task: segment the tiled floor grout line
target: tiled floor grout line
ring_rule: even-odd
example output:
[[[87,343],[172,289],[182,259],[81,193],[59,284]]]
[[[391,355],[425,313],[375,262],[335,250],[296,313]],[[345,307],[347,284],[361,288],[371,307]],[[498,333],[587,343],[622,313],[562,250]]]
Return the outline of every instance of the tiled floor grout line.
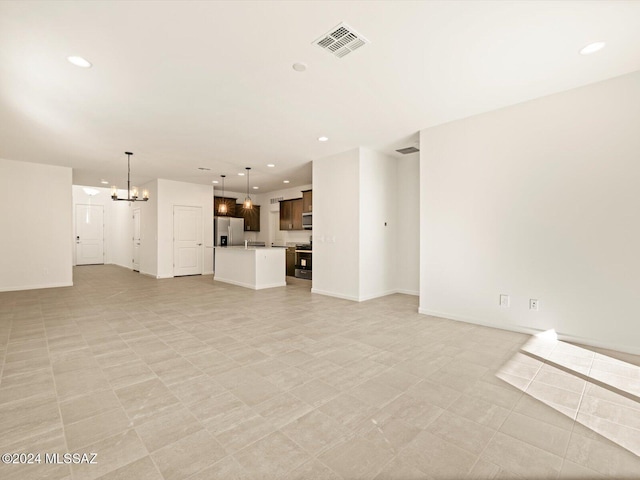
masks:
[[[208,431],[198,418],[193,415],[190,410],[186,407],[180,399],[174,395],[170,388],[165,383],[157,374],[146,361],[143,360],[144,364],[150,369],[154,376],[166,389],[170,391],[173,396],[177,399],[179,403],[182,408],[186,408],[202,428],[204,431]],[[160,469],[152,455],[153,452],[149,452],[149,451],[144,441],[142,441],[134,423],[130,418],[130,423],[132,428],[140,440],[142,445],[155,468],[158,472],[162,478],[167,479],[166,478]],[[126,415],[130,417],[116,392],[116,389],[112,388],[113,392]],[[154,339],[161,341],[167,348],[172,350],[182,358],[184,358],[180,354],[171,347],[164,342],[163,342],[158,338]],[[120,388],[125,388],[130,386],[148,381],[149,380],[144,380],[123,386]],[[118,335],[130,349],[131,347],[127,341],[120,336],[122,335],[118,333]],[[158,448],[156,451],[171,445],[171,444]],[[139,358],[139,354],[132,349],[136,354]],[[173,444],[180,440],[177,440],[172,443]],[[157,337],[156,333],[152,334]]]
[[[584,396],[589,382],[585,380],[576,411],[576,415],[573,421],[568,441],[562,458],[561,473],[566,460],[566,456],[568,452],[569,446],[573,437],[576,423],[578,422],[578,417]]]
[[[229,321],[218,321],[216,309],[220,307],[222,312],[232,312],[233,303],[241,299],[242,290],[232,289],[224,294],[220,289],[199,290],[199,282],[181,282],[180,289],[184,289],[183,295],[178,292],[178,297],[168,297],[167,295],[172,293],[165,287],[170,281],[154,283],[151,287],[144,286],[141,294],[132,294],[118,299],[126,308],[109,307],[108,302],[101,300],[99,296],[83,297],[89,289],[85,287],[82,292],[64,296],[68,298],[69,312],[73,313],[73,318],[79,318],[83,337],[90,353],[95,349],[109,356],[108,347],[93,342],[102,335],[91,335],[91,328],[100,322],[101,318],[107,319],[111,311],[111,317],[119,317],[121,314],[126,314],[126,309],[135,312],[122,322],[109,323],[116,336],[128,347],[122,356],[117,355],[97,363],[106,378],[106,387],[115,392],[113,385],[119,384],[117,371],[110,370],[114,378],[115,384],[106,376],[107,366],[124,365],[137,358],[146,367],[145,373],[137,373],[144,369],[133,368],[121,377],[127,383],[119,386],[120,389],[146,381],[138,379],[146,375],[147,370],[151,373],[151,377],[171,393],[179,401],[175,404],[176,409],[165,408],[159,403],[158,408],[145,409],[144,423],[158,419],[157,428],[163,429],[160,417],[180,408],[189,412],[189,418],[194,418],[193,428],[196,426],[217,440],[215,428],[210,430],[204,427],[204,423],[191,412],[192,403],[187,404],[182,399],[187,400],[201,397],[201,392],[216,392],[220,386],[220,392],[228,393],[239,401],[235,405],[242,405],[242,409],[248,409],[246,412],[252,418],[259,418],[264,420],[267,418],[256,412],[262,404],[285,393],[292,397],[286,397],[272,406],[279,405],[279,409],[288,404],[287,398],[291,398],[291,405],[296,405],[296,397],[302,404],[308,404],[298,394],[314,402],[304,415],[321,411],[320,409],[328,401],[344,396],[344,405],[350,410],[359,404],[345,397],[367,382],[380,379],[387,386],[399,389],[398,396],[405,394],[411,386],[427,381],[451,389],[450,385],[464,386],[464,383],[452,378],[450,383],[446,377],[456,375],[456,372],[463,371],[467,362],[472,362],[476,352],[481,366],[485,367],[485,375],[481,369],[472,369],[474,382],[484,382],[489,385],[497,383],[486,374],[494,373],[498,365],[490,365],[491,353],[495,351],[504,356],[504,362],[510,356],[517,353],[517,349],[502,354],[506,351],[504,345],[499,345],[503,337],[508,344],[520,342],[514,335],[492,336],[492,331],[485,331],[481,327],[458,328],[459,324],[451,323],[452,330],[445,328],[447,321],[439,321],[433,324],[433,329],[421,327],[420,323],[425,323],[422,318],[412,318],[406,326],[411,332],[417,332],[413,338],[401,334],[404,332],[400,323],[397,326],[387,325],[375,309],[362,307],[363,304],[335,304],[329,302],[318,302],[318,299],[314,299],[314,311],[307,315],[304,321],[298,321],[295,312],[297,308],[306,306],[306,303],[301,301],[290,302],[293,297],[279,295],[276,291],[272,297],[265,297],[265,295],[251,295],[251,305],[257,305],[261,298],[273,298],[275,300],[269,304],[275,306],[277,313],[261,318],[244,308],[238,316],[238,325],[233,324],[235,318],[232,314]],[[338,448],[325,459],[330,463],[325,465],[318,457],[343,442],[349,445],[349,439],[359,435],[359,437],[373,442],[382,448],[387,448],[383,443],[377,443],[381,439],[365,436],[366,424],[364,429],[354,432],[358,429],[355,427],[349,429],[349,435],[327,435],[325,442],[330,442],[329,446],[318,449],[316,454],[311,454],[301,444],[307,445],[304,440],[305,437],[299,437],[298,429],[304,435],[312,433],[304,426],[287,429],[287,425],[297,421],[299,416],[261,436],[251,434],[270,427],[258,420],[253,427],[250,423],[238,430],[240,444],[236,439],[229,442],[229,446],[236,442],[237,445],[251,441],[240,449],[227,451],[225,439],[232,439],[231,434],[218,441],[224,448],[225,456],[189,475],[196,475],[219,462],[229,461],[219,466],[234,469],[242,467],[247,472],[253,471],[248,466],[255,463],[246,460],[254,453],[261,449],[252,450],[239,461],[234,460],[240,452],[244,452],[256,443],[276,431],[289,440],[300,452],[300,456],[290,458],[302,461],[296,467],[289,466],[296,462],[287,463],[289,469],[286,475],[288,479],[292,472],[306,465],[305,470],[318,469],[318,472],[331,472],[344,478],[348,462],[338,461],[341,449]],[[497,433],[507,420],[514,415],[516,408],[518,408],[520,414],[535,419],[538,415],[538,409],[528,408],[529,403],[520,402],[527,394],[521,390],[515,390],[506,383],[503,388],[508,391],[519,391],[519,395],[505,394],[504,396],[497,389],[485,389],[483,383],[476,395],[469,393],[472,398],[484,399],[494,405],[508,405],[507,401],[514,401],[510,409],[499,409],[487,425],[498,425],[489,438],[488,432],[482,434],[487,436],[481,438],[489,438],[485,445],[476,441],[474,446],[470,446],[476,452],[481,445],[483,447],[479,454],[469,458],[470,472],[477,467],[489,444],[494,441]],[[203,367],[207,365],[205,356],[199,361],[196,356],[191,356],[191,344],[196,354],[202,351],[215,352],[236,365],[225,371],[231,371],[234,368],[246,369],[248,372],[254,372],[269,384],[274,385],[277,388],[273,392],[270,390],[265,382],[263,391],[262,384],[257,389],[238,391],[246,401],[236,396],[233,391],[223,385],[234,386],[229,382],[231,377],[224,381],[224,385],[216,380],[219,378],[215,367],[210,368],[211,374],[204,371],[195,362],[200,363]],[[269,373],[268,367],[255,367],[261,363],[276,360],[292,351],[297,355],[299,351],[313,356],[298,364],[297,360],[302,359],[296,356],[290,357],[291,364],[284,362],[274,363],[275,371],[290,369],[293,376],[283,375],[282,377],[267,378],[269,376],[259,372]],[[153,360],[154,365],[160,363],[155,360],[164,356],[159,351],[157,356],[153,354],[155,351],[153,347],[147,357],[147,351],[145,351],[144,342],[160,342],[176,356],[162,360],[170,362],[158,371],[162,373],[164,379],[137,352],[141,352],[147,358]],[[385,461],[387,453],[373,464],[376,474],[384,470],[410,441],[402,440],[402,443],[394,444],[393,456]],[[336,351],[349,350],[350,346],[354,345],[359,359],[344,363],[341,361],[350,355],[336,357],[340,362],[335,364],[331,360],[330,347],[337,345]],[[232,419],[247,420],[244,414],[240,415],[220,416],[221,420],[214,420],[213,425],[223,425],[226,432],[230,428],[234,429],[242,424]],[[315,397],[310,397],[308,392],[315,391],[315,389],[306,391],[302,387],[317,380],[329,384],[334,390],[330,390],[318,382],[320,396],[318,398],[323,398],[323,403],[316,405]],[[379,376],[390,370],[409,375],[401,381],[410,387],[396,387],[396,382],[391,382],[392,378]],[[203,404],[197,413],[202,419],[219,418],[210,405],[221,405],[213,401],[210,405]],[[324,364],[329,372],[329,364],[333,364],[338,372],[344,371],[344,377],[336,378],[336,381],[329,383],[324,380],[331,378],[323,373]],[[400,311],[407,312],[406,315],[412,315],[402,306],[402,302],[392,298],[392,303],[377,303],[384,306],[385,311],[392,311],[399,305]],[[140,337],[133,333],[128,340],[123,340],[117,328],[126,333],[130,329],[126,320],[131,319],[138,326],[130,332],[140,332]],[[222,303],[205,300],[200,296],[203,293],[213,292],[212,298],[229,294],[229,298]],[[64,334],[64,329],[51,331],[55,338],[54,350],[66,351],[64,346],[65,342],[58,342],[58,334]],[[339,321],[331,317],[331,315],[340,315],[340,312],[345,312],[346,318],[349,319],[342,333],[339,332]],[[361,415],[352,416],[345,410],[344,416],[332,406],[328,411],[332,420],[334,413],[337,418],[361,418]],[[439,405],[453,396],[448,390],[442,390],[433,399]],[[144,467],[163,476],[153,458],[144,461]],[[228,337],[227,342],[215,343],[215,336],[206,332],[207,327],[219,333],[221,337]],[[283,379],[286,385],[295,384],[300,379],[301,383],[285,390],[273,382],[277,378]],[[26,326],[21,325],[20,336],[27,338],[36,333],[31,332],[27,321]],[[182,438],[171,432],[170,444],[159,448],[169,447],[184,438],[188,438],[181,432]],[[518,438],[527,438],[527,440],[518,440],[539,449],[548,451],[531,443],[539,439],[527,435]],[[194,390],[186,383],[182,389],[178,386],[192,378],[197,372],[199,381],[194,383]],[[472,341],[465,341],[465,332],[474,331],[482,334]],[[394,398],[381,405],[376,405],[373,413],[364,419],[376,418],[378,412]],[[476,413],[469,411],[476,420],[466,419],[475,424],[484,425],[480,416],[482,412]],[[191,441],[183,443],[184,446],[198,445],[206,436],[194,437],[195,443]],[[552,417],[540,410],[542,421],[551,424]],[[434,365],[438,365],[437,356],[446,357],[449,360],[431,371]],[[162,462],[163,468],[172,467],[173,475],[180,471],[171,463]],[[54,384],[60,419],[63,420],[60,413],[60,397],[58,396],[58,385]],[[562,476],[568,445],[565,447],[559,474]],[[46,328],[47,352],[51,358],[51,348],[49,347],[49,330]],[[583,385],[578,411],[589,385]],[[116,468],[133,473],[131,469],[124,469],[136,460],[125,465],[118,464]],[[386,343],[383,336],[388,334],[388,338],[398,338],[395,343]],[[274,412],[277,415],[271,418],[282,419],[275,422],[278,424],[287,416]],[[331,315],[326,313],[318,314],[324,306],[330,307]],[[143,433],[155,435],[156,427],[152,426]],[[142,441],[143,448],[140,454],[152,455]],[[253,402],[271,393],[274,393],[258,404],[253,405]],[[77,386],[68,391],[65,382],[63,392],[72,393],[77,391]],[[569,428],[572,436],[576,430],[575,419]],[[400,427],[403,435],[416,435],[408,430],[405,432],[405,427]],[[422,376],[412,374],[424,365]],[[358,366],[357,363],[360,359],[367,359],[366,365]],[[165,343],[172,335],[176,336],[176,342]],[[131,347],[139,337],[142,341],[136,345],[136,352]],[[208,379],[219,387],[206,387]],[[131,424],[138,438],[135,443],[139,443],[142,437],[137,435],[137,428]],[[112,279],[109,287],[111,293],[116,291]],[[305,336],[304,327],[310,325],[309,335]],[[537,378],[542,366],[539,365],[533,378]],[[434,337],[446,338],[441,345]],[[119,406],[124,410],[124,405],[116,394]],[[301,443],[283,432],[286,431],[299,439]],[[100,282],[92,281],[91,286],[97,288]],[[160,438],[149,437],[155,445]],[[308,445],[309,450],[315,450],[314,442]],[[463,348],[455,348],[460,341],[465,345]],[[182,359],[174,364],[171,363],[171,358]],[[405,313],[400,313],[395,316],[399,321]],[[444,410],[451,412],[451,401]],[[232,412],[226,409],[215,408],[220,412]],[[359,390],[358,395],[360,396],[369,389]],[[136,304],[136,298],[141,298],[140,307]],[[493,394],[498,395],[497,403],[493,401]],[[380,391],[381,399],[384,399],[387,394]],[[49,362],[48,367],[52,373],[53,363]],[[373,332],[367,332],[365,327],[369,325]],[[92,313],[93,308],[104,315]],[[184,376],[175,376],[183,372],[189,372]],[[436,348],[433,354],[429,352],[434,345]],[[254,355],[251,350],[260,352],[262,359],[257,353]],[[87,337],[94,343],[88,346]],[[131,407],[137,404],[135,401],[129,402]],[[305,293],[300,298],[311,298]],[[295,389],[302,388],[296,394],[292,393]],[[59,324],[64,325],[63,314]],[[404,367],[396,369],[397,365],[402,363]],[[268,447],[268,441],[259,448]],[[9,350],[5,348],[4,356],[7,356]],[[459,404],[467,409],[466,402]],[[462,395],[459,388],[452,388]],[[105,338],[111,335],[105,330]],[[154,409],[158,413],[149,416]],[[266,348],[260,349],[261,341]],[[325,398],[328,391],[333,395]],[[525,390],[534,379],[530,379]],[[243,334],[250,334],[243,340]],[[389,384],[382,379],[389,378]],[[410,383],[410,380],[417,380],[417,383]],[[337,442],[331,441],[334,438],[340,439]],[[552,383],[550,377],[544,379]],[[174,419],[183,418],[179,414]],[[209,323],[207,316],[214,321]],[[183,314],[178,311],[184,307]],[[200,340],[198,345],[193,339]],[[0,374],[5,368],[4,362]],[[202,387],[198,387],[198,383],[202,382]],[[101,387],[100,383],[96,383],[96,387]],[[323,421],[322,417],[317,417],[319,421]],[[239,370],[237,373],[240,374],[245,370]],[[558,462],[553,461],[553,465],[558,465]],[[517,407],[522,403],[523,409]],[[501,415],[506,417],[499,421]],[[114,344],[117,351],[120,347]],[[342,337],[342,333],[346,333],[346,337]],[[198,290],[198,295],[195,295],[195,290]],[[401,348],[406,343],[406,349]],[[429,370],[429,376],[424,373]],[[438,371],[444,375],[438,376]],[[63,431],[66,443],[66,433]],[[19,371],[12,367],[12,371]],[[375,402],[381,401],[377,397]],[[341,401],[334,405],[341,405]],[[516,473],[523,473],[516,469]],[[504,470],[511,469],[507,466]],[[238,410],[238,413],[242,413],[242,410]],[[267,414],[271,412],[263,410]],[[278,412],[284,412],[284,410],[278,410]],[[42,315],[39,321],[42,322]],[[564,386],[562,382],[559,385]]]
[[[540,371],[542,367],[542,363],[536,371],[534,375],[529,381],[526,386],[524,390],[521,390],[521,393],[517,401],[514,402],[513,405],[509,411],[509,414],[505,416],[500,425],[496,428],[491,437],[479,454],[477,454],[476,460],[467,473],[467,475],[474,469],[477,464],[481,459],[483,454],[495,437],[499,432],[504,435],[511,436],[507,434],[500,432],[500,430],[504,424],[513,413],[516,407],[520,401],[526,394],[526,390],[533,381]],[[499,468],[502,469],[499,465],[495,465]]]
[[[49,340],[49,336],[47,333],[45,327],[45,338],[52,380],[54,385],[54,389],[56,396],[56,403],[62,435],[66,451],[65,453],[72,453],[69,448],[66,436],[66,433],[63,419],[60,404],[61,403],[60,399],[56,380],[55,375],[53,369],[53,363],[50,350]],[[75,476],[71,466],[68,466],[68,472],[73,479]],[[43,321],[43,327],[44,325],[44,319]]]

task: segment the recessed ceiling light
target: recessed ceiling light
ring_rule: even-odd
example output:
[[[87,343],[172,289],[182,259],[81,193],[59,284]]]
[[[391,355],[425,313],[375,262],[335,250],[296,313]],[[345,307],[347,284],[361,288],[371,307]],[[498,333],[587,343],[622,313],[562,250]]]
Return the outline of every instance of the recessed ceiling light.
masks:
[[[329,140],[329,138],[325,136],[322,136],[318,138],[318,141],[323,142],[325,142]]]
[[[213,180],[212,182],[213,184],[217,184],[220,183],[216,180]]]
[[[66,59],[71,63],[79,67],[85,68],[89,68],[93,65],[91,63],[82,57],[78,56],[70,56]]]
[[[580,50],[580,54],[584,55],[588,55],[596,52],[604,48],[606,44],[605,42],[601,41],[599,42],[595,42],[587,45]]]
[[[268,164],[267,163],[267,167],[274,168],[275,166],[275,164],[270,164],[272,163]]]
[[[241,172],[237,174],[239,175],[237,176],[245,176],[245,173]]]
[[[292,67],[295,71],[299,72],[303,72],[306,71],[307,67],[308,66],[304,63],[300,62],[295,62]]]
[[[260,187],[256,186],[251,187],[255,190],[260,189],[258,188]]]
[[[291,182],[289,180],[285,180],[284,179],[283,183],[287,184]]]
[[[102,181],[101,179],[101,184],[108,185],[109,183],[108,181],[103,179]]]

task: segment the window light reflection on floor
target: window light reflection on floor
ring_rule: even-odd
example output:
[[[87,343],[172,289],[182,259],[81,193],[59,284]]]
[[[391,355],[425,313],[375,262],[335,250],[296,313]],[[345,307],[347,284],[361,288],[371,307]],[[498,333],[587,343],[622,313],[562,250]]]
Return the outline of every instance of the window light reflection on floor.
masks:
[[[587,349],[558,340],[556,331],[550,330],[533,336],[495,375],[501,379],[585,427],[617,444],[640,457],[640,367],[613,358]]]

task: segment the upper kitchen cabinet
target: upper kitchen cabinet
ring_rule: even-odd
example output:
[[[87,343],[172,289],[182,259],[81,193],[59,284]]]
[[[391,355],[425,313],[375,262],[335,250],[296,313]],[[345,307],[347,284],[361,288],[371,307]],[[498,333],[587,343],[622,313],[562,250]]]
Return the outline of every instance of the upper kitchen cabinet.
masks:
[[[293,227],[292,230],[303,230],[302,216],[303,206],[303,199],[295,199],[291,200],[292,204],[292,223]]]
[[[302,192],[303,197],[302,198],[302,212],[305,213],[311,213],[312,211],[312,190],[307,190]]]
[[[236,207],[236,203],[237,199],[235,198],[222,197],[214,196],[214,216],[231,216],[233,217],[237,215]],[[221,203],[225,204],[227,208],[227,213],[219,213],[219,207]]]
[[[260,205],[255,205],[250,209],[245,209],[243,204],[236,204],[236,216],[244,219],[244,231],[251,231],[260,232]]]
[[[303,199],[299,198],[300,199],[286,200],[280,201],[280,230],[303,230],[302,221]]]

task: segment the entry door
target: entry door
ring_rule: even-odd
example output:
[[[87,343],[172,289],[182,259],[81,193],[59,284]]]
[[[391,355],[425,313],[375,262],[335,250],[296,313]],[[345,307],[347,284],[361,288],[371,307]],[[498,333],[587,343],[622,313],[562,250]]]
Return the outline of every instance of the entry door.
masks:
[[[76,265],[104,264],[104,236],[103,205],[76,205]]]
[[[193,275],[197,275],[202,274],[203,250],[202,207],[178,206],[174,206],[174,276]]]
[[[139,272],[140,266],[139,267],[141,237],[140,232],[140,208],[133,209],[133,247],[132,262],[134,271]]]

